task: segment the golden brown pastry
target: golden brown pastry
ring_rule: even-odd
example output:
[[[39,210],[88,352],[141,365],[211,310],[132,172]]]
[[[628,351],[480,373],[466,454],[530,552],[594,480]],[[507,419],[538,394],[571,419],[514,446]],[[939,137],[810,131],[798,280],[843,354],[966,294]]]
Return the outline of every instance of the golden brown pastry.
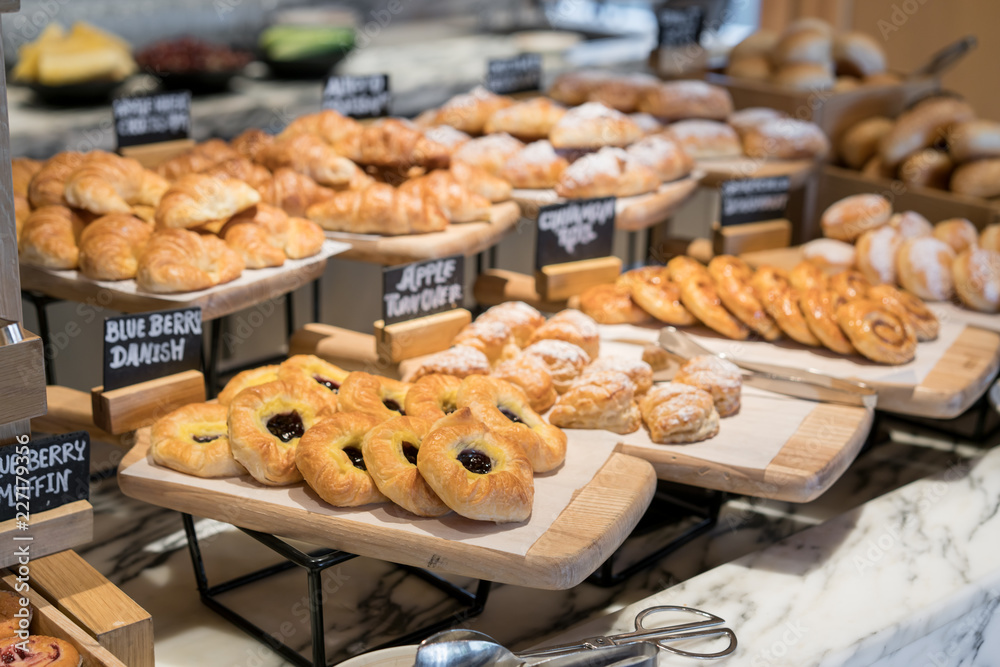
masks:
[[[899,178],[907,187],[929,187],[947,190],[955,165],[948,153],[930,148],[918,151],[912,154],[901,163],[898,169]]]
[[[485,134],[507,133],[523,141],[534,141],[545,138],[566,112],[565,107],[549,98],[537,97],[522,102],[518,102],[495,111],[486,121],[484,129]]]
[[[549,97],[568,106],[576,106],[585,103],[588,99],[592,90],[600,83],[613,78],[616,74],[608,71],[592,69],[584,69],[563,73],[557,76],[546,92]]]
[[[471,192],[481,195],[494,203],[509,200],[511,196],[512,187],[509,182],[477,166],[461,162],[453,162],[449,168],[449,170],[456,180]]]
[[[83,229],[79,241],[79,267],[82,274],[94,280],[121,280],[134,278],[138,268],[138,261],[153,231],[153,226],[129,214],[114,213],[99,218]]]
[[[301,437],[316,424],[330,416],[337,410],[337,396],[313,383],[291,380],[278,380],[248,387],[234,397],[228,407],[229,437],[233,455],[259,483],[271,486],[282,486],[300,481],[304,478],[296,465],[296,451]]]
[[[753,276],[751,283],[757,296],[763,304],[767,312],[775,321],[780,329],[792,339],[804,345],[816,347],[821,345],[820,340],[811,331],[801,311],[799,291],[791,285],[786,272],[769,266],[762,266],[757,269]]]
[[[639,405],[643,420],[649,430],[651,441],[662,444],[689,443],[705,440],[715,436],[718,432],[720,418],[711,395],[696,387],[681,383],[669,382],[656,384],[640,401]]]
[[[980,234],[978,240],[978,245],[983,248],[987,249],[1000,251],[1000,223],[995,223],[985,227]]]
[[[449,222],[460,223],[478,221],[490,221],[491,203],[489,199],[467,189],[447,170],[434,170],[428,174],[406,181],[399,186],[399,192],[409,194],[439,208]]]
[[[826,64],[831,62],[832,58],[833,41],[831,32],[810,27],[802,29],[786,30],[776,44],[771,54],[772,61],[778,65],[784,65],[796,63],[807,63]]]
[[[933,144],[944,137],[947,129],[954,124],[973,119],[976,114],[969,104],[962,100],[947,96],[934,96],[920,102],[900,115],[892,129],[880,141],[879,154],[883,163],[889,168],[894,168],[910,155]]]
[[[336,193],[330,200],[311,206],[307,212],[307,217],[327,230],[388,235],[398,235],[442,231],[448,226],[448,220],[440,208],[425,197],[413,192],[397,189],[387,184],[377,183],[361,191],[349,191]]]
[[[337,507],[352,507],[387,502],[388,498],[381,492],[368,472],[362,449],[367,434],[381,423],[378,418],[365,413],[351,412],[332,415],[307,430],[294,450],[296,466],[308,485],[326,502]]]
[[[488,122],[498,111],[514,105],[515,101],[511,97],[496,95],[483,87],[478,86],[468,93],[457,95],[451,98],[435,111],[429,114],[425,121],[429,125],[447,125],[472,135],[478,135],[486,132],[490,133],[494,131],[485,129]]]
[[[696,260],[688,257],[680,256],[670,260],[667,265],[671,280],[679,286],[681,300],[685,307],[702,323],[726,337],[736,340],[745,340],[749,335],[749,329],[724,308],[713,281],[707,269]]]
[[[760,56],[765,56],[769,57],[774,48],[781,36],[778,32],[764,29],[760,29],[750,34],[732,48],[729,53],[729,61],[738,60],[751,57]]]
[[[503,322],[495,319],[477,320],[465,326],[453,339],[451,343],[454,346],[467,346],[478,350],[486,356],[490,364],[496,363],[502,359],[512,357],[516,352],[516,348],[510,327]]]
[[[300,379],[314,382],[336,394],[347,377],[349,372],[314,355],[301,354],[290,357],[277,366],[277,378],[284,380]]]
[[[743,137],[743,149],[746,155],[753,158],[786,160],[821,159],[826,156],[830,148],[828,139],[822,129],[814,123],[795,119],[778,119],[765,122],[750,129]]]
[[[879,302],[866,299],[859,299],[840,305],[837,310],[837,319],[843,331],[857,350],[868,359],[881,363],[897,365],[909,362],[914,358],[917,344],[917,339],[913,329],[906,320],[890,312]]]
[[[257,189],[263,199],[265,195],[272,186],[273,177],[270,171],[261,165],[255,163],[244,157],[238,157],[220,162],[200,173],[219,178],[231,178],[243,181]],[[307,177],[301,177],[314,184],[316,183]]]
[[[136,274],[136,285],[145,292],[166,293],[193,291],[204,289],[229,282],[239,277],[244,267],[242,258],[221,239],[208,235],[203,236],[189,230],[177,229],[167,229],[154,232],[150,237],[145,249],[140,257]]]
[[[630,290],[627,286],[622,286],[613,283],[593,286],[584,291],[580,296],[580,309],[600,324],[638,324],[650,321],[652,317],[632,300]]]
[[[24,223],[19,244],[19,253],[22,262],[53,269],[73,269],[77,267],[79,254],[78,240],[84,228],[83,222],[75,212],[65,206],[46,205],[34,210]]]
[[[258,158],[261,164],[273,171],[279,168],[286,167],[305,175],[324,186],[339,186],[347,184],[355,173],[355,167],[350,160],[338,154],[332,146],[316,135],[302,134],[289,139],[276,141],[261,151]]]
[[[801,291],[814,288],[827,288],[828,280],[827,274],[817,265],[809,261],[802,261],[794,267],[788,274],[789,280],[792,286]]]
[[[841,295],[844,299],[849,301],[861,298],[865,298],[872,285],[859,271],[853,270],[846,270],[830,276],[828,283],[830,289]]]
[[[286,168],[276,169],[272,177],[256,188],[261,197],[261,202],[275,206],[285,211],[289,216],[303,217],[311,206],[330,200],[336,194],[335,190],[322,186],[307,176]],[[374,181],[365,177],[370,183]],[[359,189],[351,187],[352,190]]]
[[[1000,157],[1000,124],[995,121],[982,119],[975,119],[958,123],[949,128],[947,135],[948,152],[956,162],[961,163],[980,159]]]
[[[904,212],[893,214],[889,221],[889,225],[897,231],[901,236],[905,240],[922,236],[931,236],[933,232],[933,225],[922,215],[914,211],[904,211]]]
[[[881,45],[871,36],[866,33],[858,31],[841,32],[834,36],[832,53],[838,74],[862,78],[882,73],[886,70],[886,55]]]
[[[158,228],[191,228],[215,221],[224,221],[260,202],[260,194],[246,183],[238,180],[211,176],[204,174],[190,174],[173,183],[163,195],[156,212],[156,223]]]
[[[743,154],[743,148],[739,136],[733,128],[724,122],[699,119],[694,119],[672,123],[665,132],[668,137],[681,146],[684,151],[694,159],[702,159],[736,157]]]
[[[852,244],[834,239],[823,238],[812,240],[802,245],[802,253],[805,260],[823,269],[842,270],[854,267],[857,249]]]
[[[836,316],[837,308],[848,301],[835,291],[820,287],[814,287],[801,292],[800,307],[809,328],[825,347],[835,352],[847,355],[856,353],[854,347],[841,330]]]
[[[933,301],[949,300],[954,293],[954,281],[951,268],[955,257],[954,251],[950,245],[934,237],[918,237],[904,242],[898,251],[896,257],[898,281],[903,288],[923,299]]]
[[[550,143],[546,140],[540,140],[530,144],[512,156],[501,169],[500,176],[516,188],[551,188],[555,187],[569,163],[563,156],[558,155]]]
[[[498,304],[488,309],[476,319],[481,322],[493,320],[501,321],[508,326],[518,347],[526,346],[531,336],[538,327],[545,323],[545,317],[535,308],[523,302],[515,301]]]
[[[596,322],[589,316],[579,310],[567,309],[558,313],[537,329],[528,340],[529,344],[533,344],[541,340],[553,339],[566,341],[581,348],[592,358],[596,358],[599,353],[599,330]]]
[[[534,472],[545,472],[555,469],[564,462],[566,451],[566,435],[557,427],[545,422],[530,406],[527,398],[521,389],[505,381],[493,377],[474,375],[464,379],[458,393],[457,403],[459,408],[469,408],[475,419],[500,436],[521,447],[527,456]]]
[[[43,163],[36,160],[21,157],[13,159],[11,164],[12,172],[12,181],[17,237],[20,238],[20,233],[24,222],[30,214],[32,208],[28,198],[28,191],[30,183],[34,176],[41,168]]]
[[[591,361],[591,357],[580,347],[564,340],[545,339],[536,341],[523,350],[523,356],[534,357],[543,362],[548,370],[557,393],[563,393]]]
[[[868,291],[867,298],[881,303],[884,308],[893,314],[907,321],[913,329],[918,341],[929,341],[937,338],[940,324],[938,319],[922,300],[910,293],[896,289],[891,285],[884,284],[874,286]]]
[[[893,120],[884,116],[873,116],[860,121],[851,127],[843,134],[838,143],[838,153],[842,161],[850,168],[860,170],[878,151],[879,143],[882,137],[890,131],[894,124]]]
[[[976,245],[978,241],[978,230],[969,220],[962,218],[953,218],[938,222],[934,227],[932,233],[934,237],[948,244],[957,254],[963,252],[966,248]]]
[[[429,355],[423,358],[419,366],[404,379],[410,382],[414,382],[427,375],[434,374],[443,374],[462,378],[474,374],[490,374],[490,361],[480,349],[466,345],[456,345],[446,350]]]
[[[631,270],[621,275],[617,284],[627,286],[634,302],[658,320],[676,326],[693,325],[697,320],[687,309],[681,301],[679,285],[671,280],[668,267],[650,266]]]
[[[856,267],[868,281],[873,284],[887,283],[896,284],[896,254],[904,239],[900,233],[889,224],[879,228],[867,231],[860,236],[856,243]]]
[[[193,403],[180,408],[157,420],[152,426],[150,452],[156,464],[187,474],[205,478],[237,476],[247,473],[246,469],[234,458],[229,444],[227,420],[229,410],[225,405],[209,403]]]
[[[274,137],[270,134],[260,129],[255,128],[251,128],[246,130],[231,140],[230,145],[238,154],[252,161],[258,161],[258,157],[274,142]]]
[[[502,171],[505,164],[525,147],[525,144],[506,133],[498,133],[474,139],[462,145],[451,155],[452,168],[458,163],[480,168],[489,174],[496,177],[502,177]]]
[[[83,664],[83,659],[75,646],[68,641],[55,637],[39,635],[29,635],[26,640],[16,636],[0,640],[0,663],[20,667],[78,667]]]
[[[453,154],[453,150],[426,137],[423,132],[410,121],[398,118],[382,118],[362,127],[356,152],[338,147],[338,151],[360,164],[371,165],[382,167],[405,168],[416,166],[430,168],[446,168]]]
[[[563,173],[555,188],[556,193],[561,197],[572,198],[586,198],[608,196],[627,197],[654,191],[660,187],[660,179],[656,172],[620,148],[606,147],[594,153],[590,153],[573,162]]]
[[[406,415],[426,420],[432,423],[457,409],[457,398],[458,390],[461,384],[461,378],[451,375],[436,373],[422,376],[412,384],[406,394],[404,409]]]
[[[359,150],[360,139],[363,129],[362,124],[352,118],[346,117],[333,110],[325,110],[296,118],[276,137],[277,141],[286,141],[303,134],[315,135],[332,146],[335,151],[339,154],[352,159]]]
[[[451,511],[424,480],[416,465],[422,441],[431,430],[432,421],[409,416],[401,416],[382,423],[371,429],[365,436],[362,443],[362,451],[365,467],[379,490],[392,501],[418,516],[431,517],[441,516]]]
[[[635,386],[635,392],[636,396],[643,394],[651,388],[653,381],[653,370],[650,364],[645,361],[620,356],[601,357],[594,361],[584,369],[582,376],[591,373],[605,371],[615,371],[623,373],[628,376]]]
[[[710,394],[720,417],[727,417],[737,414],[741,407],[742,373],[738,366],[727,360],[714,355],[702,355],[693,357],[684,363],[673,378],[673,382],[694,386]]]
[[[955,284],[955,290],[961,302],[968,307],[981,312],[994,313],[1000,311],[1000,252],[979,248],[974,245],[959,253],[953,263],[953,273]]]
[[[638,103],[638,111],[645,112],[662,119],[672,121],[696,118],[716,120],[724,120],[733,112],[733,102],[729,93],[725,88],[694,80],[666,82],[646,91]]]
[[[728,311],[744,324],[766,340],[773,341],[781,337],[781,331],[775,321],[766,311],[751,285],[753,270],[742,259],[729,255],[718,255],[711,260],[708,266],[708,271],[714,282],[718,296]]]
[[[974,197],[991,198],[1000,196],[1000,158],[989,158],[963,164],[956,168],[952,174],[950,182],[950,188],[953,192]]]
[[[472,139],[470,135],[462,131],[447,125],[437,125],[424,129],[424,137],[447,148],[452,153],[465,143]]]
[[[228,246],[238,253],[243,261],[245,268],[252,269],[279,266],[284,264],[286,255],[276,242],[272,240],[272,235],[262,226],[248,222],[240,224],[227,224],[225,229],[219,235],[225,240]]]
[[[157,205],[168,188],[168,182],[156,173],[146,169],[137,161],[101,151],[93,151],[87,155],[86,160],[68,175],[65,182],[65,198],[68,205],[102,215],[115,212],[130,213],[132,204]]]
[[[729,60],[724,71],[726,75],[731,77],[758,80],[766,80],[770,78],[772,72],[770,59],[763,55],[755,55],[746,57]]]
[[[595,149],[606,146],[624,147],[637,141],[643,136],[643,132],[631,118],[621,112],[597,102],[588,102],[566,112],[550,131],[549,140],[556,149]]]
[[[559,399],[549,416],[551,423],[561,428],[599,429],[621,434],[633,433],[642,425],[642,418],[635,400],[635,385],[627,375],[618,371],[606,370],[590,372],[577,379]]]
[[[400,415],[405,415],[405,400],[410,384],[362,372],[351,372],[341,385],[337,395],[341,412],[363,412],[377,417],[381,422]]]
[[[643,347],[642,357],[642,361],[646,363],[655,371],[660,371],[669,368],[671,360],[671,355],[658,345],[652,344],[648,344]]]
[[[279,365],[275,364],[242,371],[232,378],[218,395],[217,400],[220,405],[227,406],[231,403],[233,398],[246,388],[278,380]]]
[[[664,135],[650,135],[631,145],[626,150],[630,157],[653,170],[663,182],[673,181],[688,175],[694,169],[694,161],[681,146]]]
[[[549,367],[540,357],[530,354],[523,354],[514,358],[498,363],[489,374],[494,377],[509,382],[522,390],[527,398],[532,409],[540,414],[548,410],[555,402],[558,395],[555,386]]]
[[[159,165],[156,170],[159,175],[170,181],[176,180],[182,176],[192,173],[202,172],[224,161],[241,157],[241,153],[222,140],[216,138],[197,144],[188,150],[167,160]]]
[[[886,198],[875,194],[860,194],[850,196],[835,202],[822,213],[821,222],[824,236],[838,240],[853,242],[864,232],[887,224],[892,213],[892,206]]]
[[[733,111],[725,121],[734,128],[742,139],[751,129],[769,121],[788,118],[788,115],[782,111],[766,107],[750,107]]]
[[[87,159],[84,154],[72,151],[65,151],[57,154],[44,163],[31,179],[28,190],[28,199],[33,209],[48,205],[68,205],[65,196],[65,180]]]
[[[421,475],[435,493],[453,510],[467,518],[501,523],[525,521],[530,517],[534,495],[533,477],[531,464],[523,450],[476,419],[469,408],[459,410],[436,423],[434,429],[422,440],[417,459],[417,466]]]
[[[641,73],[625,73],[598,80],[592,86],[587,97],[587,102],[599,102],[609,107],[625,113],[631,113],[637,111],[640,100],[646,92],[656,88],[661,83],[658,78],[649,74]]]

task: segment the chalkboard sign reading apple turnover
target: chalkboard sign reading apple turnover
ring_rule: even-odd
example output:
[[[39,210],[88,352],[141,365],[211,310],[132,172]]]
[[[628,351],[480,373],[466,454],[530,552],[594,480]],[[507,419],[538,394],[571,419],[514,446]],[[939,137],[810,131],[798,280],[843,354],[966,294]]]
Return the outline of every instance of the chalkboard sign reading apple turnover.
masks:
[[[358,118],[376,118],[388,115],[390,99],[389,78],[388,74],[377,74],[358,76],[345,75],[329,77],[325,80],[322,99],[322,109],[335,111],[343,115]]]
[[[71,502],[88,499],[89,494],[90,441],[88,432],[75,432],[28,441],[26,436],[21,436],[15,445],[0,448],[0,522],[17,518],[18,525],[31,526],[31,515],[62,506]]]
[[[190,105],[191,95],[189,90],[149,95],[123,97],[113,100],[112,107],[118,148],[184,139],[188,138],[190,133],[191,117]]]
[[[573,200],[541,207],[537,218],[536,268],[554,264],[611,256],[616,212],[616,197]]]
[[[104,331],[104,369],[103,374],[104,390],[108,391],[189,370],[200,370],[202,361],[202,320],[200,307],[194,307],[105,318]]]
[[[725,226],[785,218],[789,194],[789,176],[777,176],[752,179],[744,179],[724,181],[720,187],[721,202],[720,215],[720,225]]]
[[[409,320],[461,307],[464,300],[464,256],[456,255],[451,257],[429,260],[397,267],[391,267],[383,269],[383,322],[387,325]]]
[[[498,94],[509,94],[540,89],[541,81],[542,67],[540,54],[525,53],[511,58],[489,60],[488,65],[485,87],[492,92]]]

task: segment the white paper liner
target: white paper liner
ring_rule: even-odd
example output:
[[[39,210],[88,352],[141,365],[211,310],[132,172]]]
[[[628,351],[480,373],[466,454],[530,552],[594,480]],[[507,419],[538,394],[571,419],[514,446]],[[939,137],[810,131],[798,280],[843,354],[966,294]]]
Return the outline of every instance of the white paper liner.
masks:
[[[953,322],[997,332],[1000,332],[1000,314],[983,313],[952,302],[929,302],[928,306],[941,322]]]

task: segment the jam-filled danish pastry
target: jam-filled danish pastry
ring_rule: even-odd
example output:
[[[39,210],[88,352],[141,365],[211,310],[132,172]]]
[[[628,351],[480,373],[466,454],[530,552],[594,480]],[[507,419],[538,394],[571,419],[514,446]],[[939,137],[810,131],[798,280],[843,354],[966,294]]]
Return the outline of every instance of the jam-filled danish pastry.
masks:
[[[208,403],[197,403],[184,406],[157,420],[152,426],[150,451],[157,464],[188,474],[206,478],[235,476],[245,474],[246,470],[234,457],[229,443],[227,419],[229,409],[224,405]]]
[[[405,398],[410,385],[399,381],[362,372],[351,372],[343,383],[338,394],[341,412],[357,411],[373,415],[383,421],[405,414]]]
[[[233,456],[262,484],[274,486],[288,485],[303,480],[295,462],[295,451],[301,438],[314,424],[336,412],[336,396],[316,383],[299,380],[277,380],[272,382],[248,388],[238,394],[229,407],[228,424]]]
[[[499,435],[520,446],[525,452],[535,472],[547,472],[559,466],[565,459],[567,440],[565,433],[559,428],[548,423],[532,409],[523,391],[508,382],[487,376],[471,376],[463,380],[458,395],[458,406],[470,408],[474,417]]]
[[[31,635],[26,639],[22,639],[16,636],[0,640],[0,664],[13,667],[79,667],[82,663],[82,657],[76,648],[68,642],[60,638],[38,635]]]
[[[837,310],[837,319],[842,329],[856,349],[864,356],[876,362],[896,365],[909,362],[914,358],[917,345],[917,336],[907,320],[891,312],[880,302],[867,299],[860,299],[840,305]]]
[[[218,395],[217,400],[220,405],[228,406],[236,395],[246,388],[278,380],[278,365],[268,365],[243,371],[234,376],[226,385]]]
[[[381,422],[377,417],[365,413],[351,412],[336,414],[309,429],[302,438],[295,452],[295,463],[306,482],[325,502],[337,507],[351,507],[384,502],[388,500],[377,487],[367,469],[363,454],[363,441],[366,435]]]
[[[471,519],[498,522],[521,522],[530,517],[534,495],[532,467],[523,450],[476,419],[470,408],[462,408],[436,423],[433,430],[423,440],[418,453],[417,464],[420,473],[437,495],[458,514]]]
[[[394,418],[382,423],[369,431],[362,442],[362,453],[367,470],[379,490],[392,501],[418,516],[434,517],[446,514],[451,510],[437,495],[423,478],[417,466],[417,461],[422,442],[431,429],[433,422],[410,416]]]
[[[461,379],[450,375],[440,374],[431,374],[422,377],[412,384],[406,394],[404,409],[405,415],[428,420],[433,422],[457,410],[457,398],[458,390],[461,384]]]
[[[314,355],[301,354],[290,357],[279,365],[278,372],[278,378],[284,379],[300,378],[313,381],[337,394],[349,372]]]

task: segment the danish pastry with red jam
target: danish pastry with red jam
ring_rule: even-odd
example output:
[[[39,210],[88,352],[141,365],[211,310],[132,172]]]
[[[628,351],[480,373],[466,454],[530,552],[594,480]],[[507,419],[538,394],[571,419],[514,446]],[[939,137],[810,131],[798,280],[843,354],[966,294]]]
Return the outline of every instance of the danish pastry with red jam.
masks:
[[[247,473],[246,469],[234,458],[229,442],[227,421],[228,409],[225,405],[207,403],[197,403],[184,406],[157,420],[152,426],[150,453],[157,464],[191,475],[206,478],[237,476]]]
[[[243,371],[234,376],[226,385],[218,395],[217,400],[220,405],[228,406],[236,395],[246,388],[278,380],[278,365],[268,365]]]
[[[450,375],[438,374],[424,375],[411,385],[406,395],[404,410],[406,415],[434,421],[441,418],[457,409],[457,393],[462,381],[458,378]]]
[[[357,411],[376,416],[381,422],[405,414],[405,401],[410,385],[399,381],[362,372],[351,372],[342,384],[338,395],[341,411],[346,412]]]
[[[349,372],[314,355],[302,355],[291,356],[278,366],[278,378],[283,379],[301,378],[314,381],[336,394],[347,377]]]
[[[364,437],[381,422],[377,417],[364,413],[353,412],[336,414],[309,429],[302,438],[295,452],[295,463],[306,482],[323,500],[337,507],[350,507],[385,502],[389,499],[380,492],[367,469],[362,450]]]
[[[368,432],[362,443],[362,453],[368,472],[380,491],[392,501],[418,516],[434,517],[446,514],[451,510],[437,495],[423,478],[417,467],[417,461],[422,442],[431,429],[433,422],[410,416],[401,416],[382,423]]]

